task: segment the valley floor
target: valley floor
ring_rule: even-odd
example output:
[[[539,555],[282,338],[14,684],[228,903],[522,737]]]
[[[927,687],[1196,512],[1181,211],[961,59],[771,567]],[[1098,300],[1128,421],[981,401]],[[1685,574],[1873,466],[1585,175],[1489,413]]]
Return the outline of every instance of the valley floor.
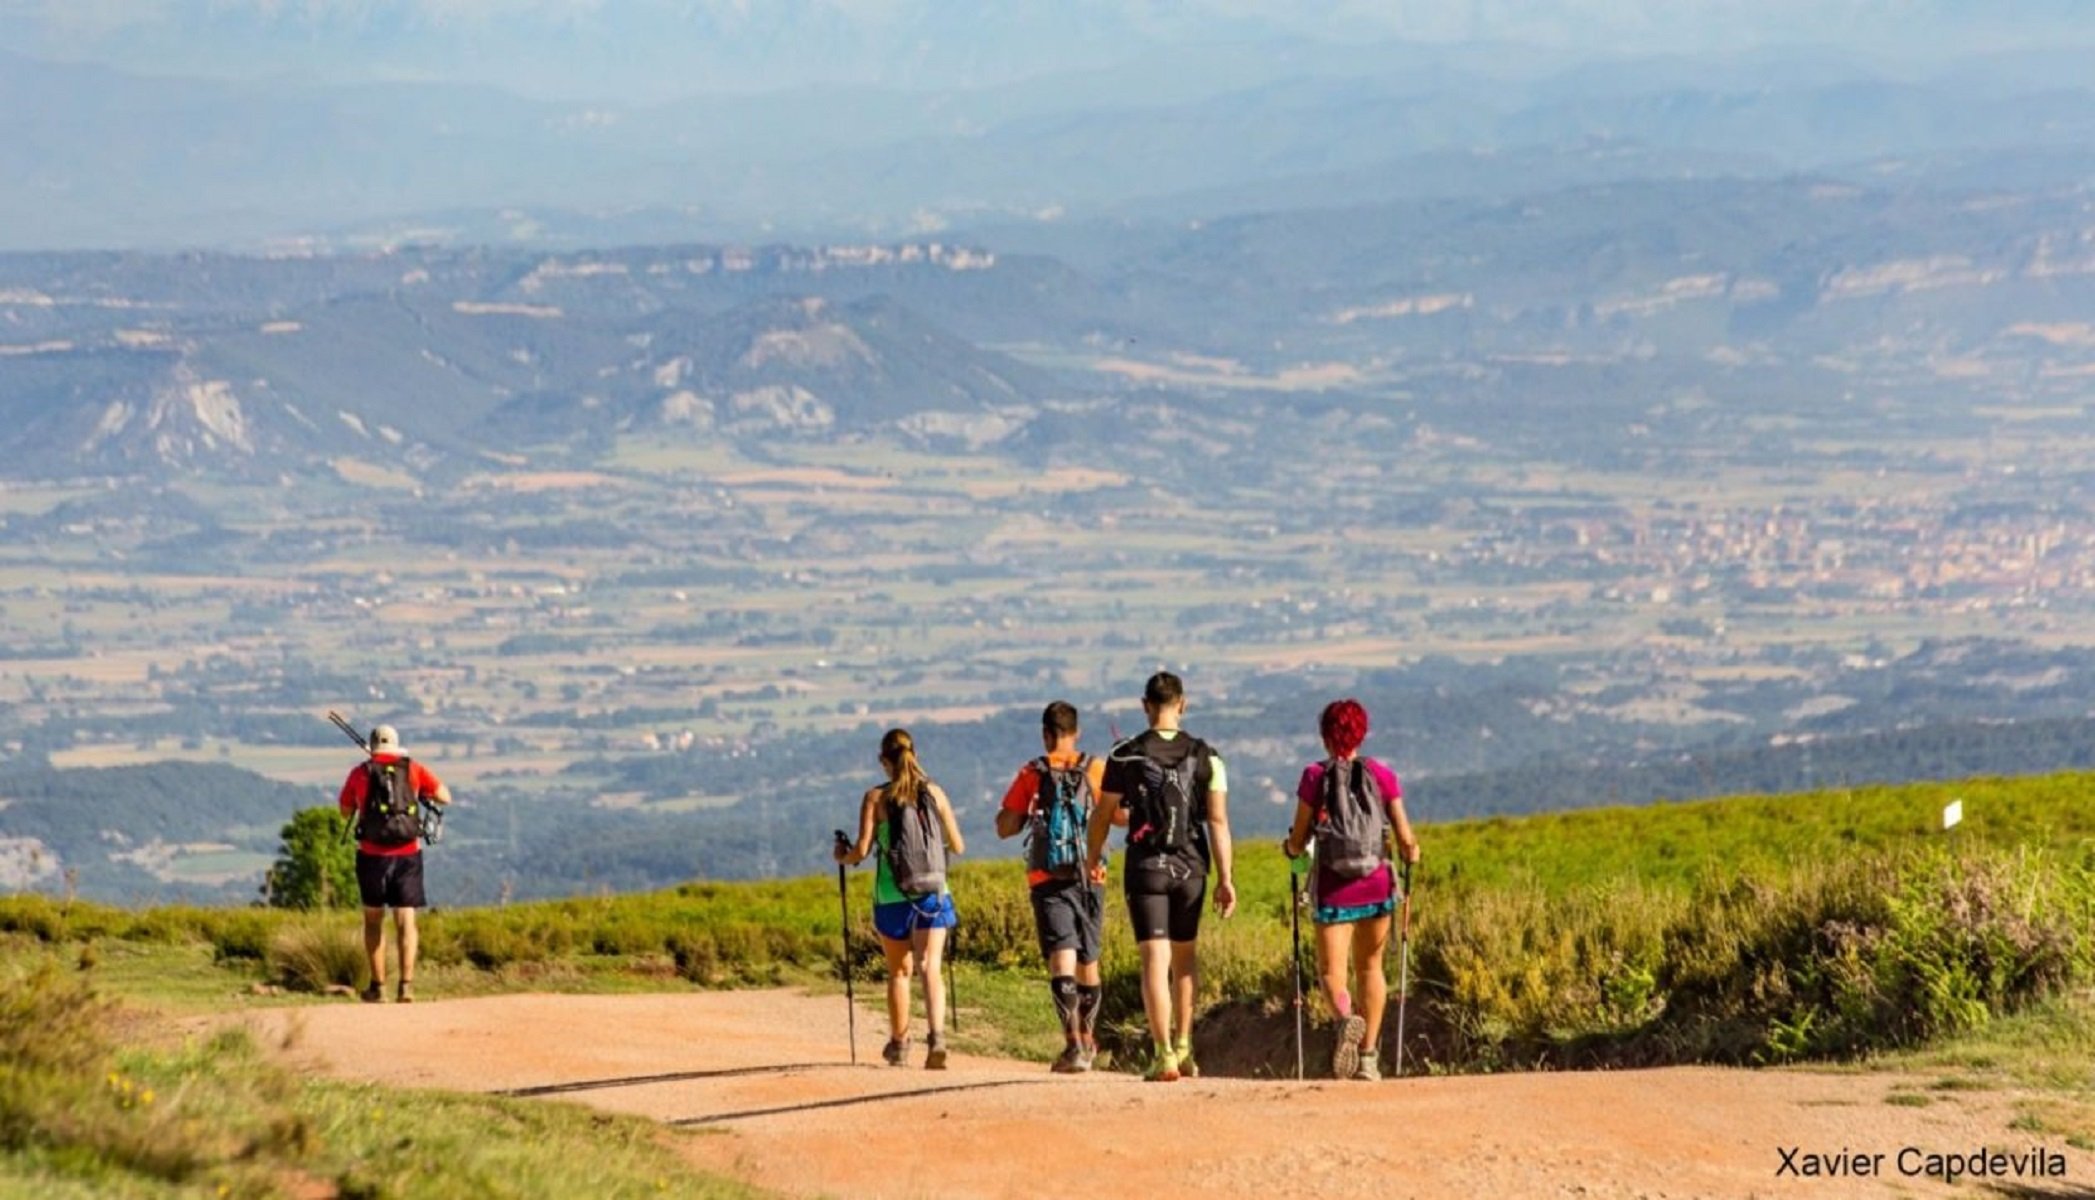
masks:
[[[789,1195],[875,1197],[1033,1196],[1064,1191],[1094,1197],[1602,1197],[2095,1196],[2095,1154],[2018,1122],[2019,1090],[1944,1089],[1928,1077],[1882,1072],[1692,1069],[1414,1078],[1372,1084],[1215,1079],[1149,1086],[1121,1073],[1056,1078],[1035,1064],[957,1055],[946,1073],[878,1066],[884,1018],[859,1013],[859,1067],[848,1064],[844,1003],[782,990],[665,995],[517,995],[374,1007],[346,1004],[245,1013],[260,1039],[306,1070],[383,1084],[486,1092],[513,1090],[649,1117],[695,1132],[677,1141],[695,1165]],[[1922,1155],[2007,1151],[2006,1177],[1962,1180],[1956,1187],[1899,1169]],[[1879,1154],[1873,1178],[1785,1173],[1785,1153],[1800,1172]],[[2033,1153],[2064,1172],[2039,1174]]]

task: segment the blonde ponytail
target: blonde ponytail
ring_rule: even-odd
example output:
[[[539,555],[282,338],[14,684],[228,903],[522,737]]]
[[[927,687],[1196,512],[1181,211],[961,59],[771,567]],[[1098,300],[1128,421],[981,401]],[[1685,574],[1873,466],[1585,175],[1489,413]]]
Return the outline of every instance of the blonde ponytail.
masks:
[[[882,739],[880,757],[890,774],[890,781],[885,791],[885,797],[890,805],[903,806],[916,804],[930,782],[917,760],[913,739],[906,730],[898,728],[889,731]]]

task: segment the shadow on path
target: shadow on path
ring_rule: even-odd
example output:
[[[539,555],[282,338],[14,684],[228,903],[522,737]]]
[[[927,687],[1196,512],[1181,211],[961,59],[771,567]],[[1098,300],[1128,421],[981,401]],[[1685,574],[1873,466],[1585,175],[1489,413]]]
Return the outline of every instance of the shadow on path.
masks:
[[[1028,1079],[997,1081],[914,1089],[759,1109],[743,1110],[671,1120],[668,1125],[683,1127],[868,1104],[900,1099],[1021,1086],[1036,1086],[1050,1081]]]
[[[662,1083],[771,1074],[790,1074],[818,1070],[878,1070],[873,1066],[841,1063],[796,1063],[678,1072],[577,1081],[492,1091],[491,1095],[524,1098]]]

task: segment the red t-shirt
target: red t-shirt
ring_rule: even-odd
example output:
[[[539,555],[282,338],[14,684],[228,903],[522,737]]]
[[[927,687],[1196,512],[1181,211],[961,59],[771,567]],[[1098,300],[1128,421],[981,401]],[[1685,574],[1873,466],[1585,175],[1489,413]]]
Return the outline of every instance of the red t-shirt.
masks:
[[[1038,799],[1042,776],[1036,759],[1029,761],[1019,769],[1000,806],[1003,810],[1029,816],[1033,813]],[[1087,772],[1094,798],[1102,792],[1105,766],[1103,759],[1093,759]],[[1065,754],[1048,754],[1049,761],[1058,769],[1075,765],[1083,757],[1079,751]],[[1049,881],[1051,876],[1043,871],[1028,870],[1028,886],[1035,886]]]
[[[359,764],[350,771],[341,790],[338,805],[342,815],[352,818],[363,806],[368,786],[368,774],[365,764]],[[432,797],[442,786],[437,777],[419,761],[410,760],[409,783],[417,797]],[[406,856],[419,852],[421,846],[419,840],[396,846],[384,846],[359,840],[359,852],[375,856]],[[398,761],[399,755],[373,755],[369,761],[384,764]]]

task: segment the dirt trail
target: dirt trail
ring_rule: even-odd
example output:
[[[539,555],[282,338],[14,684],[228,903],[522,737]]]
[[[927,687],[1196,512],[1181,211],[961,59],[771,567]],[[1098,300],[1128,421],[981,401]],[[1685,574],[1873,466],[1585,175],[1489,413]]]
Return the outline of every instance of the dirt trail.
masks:
[[[2027,1153],[2036,1144],[2065,1156],[2065,1178],[2011,1178],[2019,1196],[2095,1196],[2095,1155],[2011,1129],[2014,1093],[1937,1091],[1925,1108],[1886,1103],[1899,1076],[1689,1068],[1634,1072],[1408,1079],[1375,1085],[1211,1079],[1150,1086],[1123,1075],[1054,1078],[1037,1065],[957,1056],[946,1073],[848,1064],[842,1001],[774,991],[632,996],[528,995],[377,1007],[355,1005],[273,1010],[242,1018],[296,1061],[329,1074],[392,1084],[476,1091],[540,1089],[536,1094],[720,1132],[686,1141],[694,1162],[793,1195],[872,1197],[1038,1196],[1068,1189],[1085,1196],[1351,1197],[1827,1197],[1973,1194],[1897,1173],[1899,1150],[1968,1154],[1984,1147]],[[1883,1153],[1883,1179],[1778,1177],[1783,1151]],[[860,1063],[878,1062],[881,1019],[860,1015]]]

